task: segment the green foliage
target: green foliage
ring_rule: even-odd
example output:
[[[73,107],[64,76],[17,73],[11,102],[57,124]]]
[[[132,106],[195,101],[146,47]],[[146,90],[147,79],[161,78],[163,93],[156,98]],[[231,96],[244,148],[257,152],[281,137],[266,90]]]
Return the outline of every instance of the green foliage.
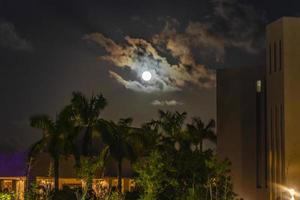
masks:
[[[109,194],[104,200],[124,200],[124,196],[118,192],[113,192]]]
[[[139,199],[144,200],[166,199],[195,200],[207,199],[212,200],[222,200],[224,199],[229,200],[233,199],[234,195],[232,191],[232,184],[229,175],[229,162],[218,162],[210,151],[204,154],[188,152],[174,152],[174,155],[155,150],[146,158],[144,158],[134,165],[134,169],[137,174],[136,181],[137,185],[142,189],[142,194]]]
[[[125,200],[138,200],[141,194],[141,190],[140,192],[139,188],[135,188],[133,191],[129,191],[125,192],[124,197],[125,195]]]
[[[104,170],[105,164],[107,160],[109,154],[109,150],[108,146],[105,146],[98,157],[94,156],[88,157],[83,157],[81,158],[81,162],[79,167],[77,167],[77,171],[78,177],[82,178],[86,183],[86,186],[84,192],[84,199],[87,194],[88,190],[89,190],[93,187],[92,186],[93,179],[97,171],[100,170],[102,173]]]
[[[14,200],[16,198],[16,194],[14,193],[0,193],[0,200]]]
[[[58,191],[54,193],[53,194],[51,199],[54,200],[74,200],[76,199],[76,195],[75,195],[74,191],[66,187],[67,188],[62,189],[64,190]]]
[[[32,200],[36,199],[37,195],[37,185],[35,183],[31,183],[28,189],[25,193],[25,200]]]
[[[191,123],[184,125],[188,113],[172,112],[159,110],[159,118],[146,123],[140,128],[132,128],[132,118],[120,119],[117,123],[100,119],[100,113],[108,103],[102,94],[88,98],[78,92],[74,92],[71,102],[62,110],[54,120],[46,115],[39,115],[31,118],[31,126],[40,129],[43,134],[43,138],[30,148],[28,170],[37,153],[44,151],[48,152],[52,156],[54,163],[53,171],[57,186],[59,158],[62,155],[67,156],[71,155],[75,156],[78,176],[83,179],[87,185],[81,199],[90,199],[89,195],[95,196],[92,192],[92,181],[98,169],[104,171],[107,157],[111,156],[118,164],[118,192],[107,191],[100,199],[107,200],[212,200],[233,200],[232,182],[229,175],[230,169],[230,161],[218,161],[212,150],[203,150],[204,139],[216,143],[216,136],[214,132],[215,123],[213,119],[206,124],[198,117],[192,118]],[[125,158],[134,163],[133,168],[136,175],[135,179],[137,186],[136,191],[122,195],[121,193],[122,163]],[[74,192],[70,190],[53,192],[53,199],[74,199]],[[95,155],[95,136],[103,141],[104,146],[99,156]],[[36,189],[34,184],[27,193],[27,199],[36,200]],[[81,139],[82,149],[78,149],[75,144],[77,139]],[[83,132],[83,138],[78,137]]]
[[[139,187],[143,188],[143,192],[140,198],[142,200],[150,200],[157,199],[159,195],[161,195],[169,189],[171,188],[175,188],[178,186],[178,182],[174,177],[176,174],[176,170],[169,164],[173,161],[167,155],[163,155],[158,151],[153,151],[146,160],[142,160],[135,164],[134,169],[138,176],[135,180]]]
[[[208,150],[203,152],[202,148],[195,150],[190,149],[192,144],[198,143],[202,143],[203,139],[214,139],[212,130],[214,123],[212,120],[207,126],[198,118],[189,126],[188,130],[184,130],[183,127],[185,117],[185,113],[174,113],[159,111],[160,118],[149,123],[144,126],[144,131],[151,135],[152,145],[147,145],[148,149],[146,152],[150,152],[148,156],[144,156],[134,165],[134,169],[137,174],[136,180],[137,186],[141,188],[142,192],[140,200],[153,200],[157,199],[162,200],[168,199],[189,200],[199,200],[203,199],[208,200],[229,200],[233,199],[234,195],[232,191],[232,184],[229,175],[229,171],[230,163],[226,161],[222,162],[218,162],[212,151]],[[192,134],[198,134],[196,137]]]

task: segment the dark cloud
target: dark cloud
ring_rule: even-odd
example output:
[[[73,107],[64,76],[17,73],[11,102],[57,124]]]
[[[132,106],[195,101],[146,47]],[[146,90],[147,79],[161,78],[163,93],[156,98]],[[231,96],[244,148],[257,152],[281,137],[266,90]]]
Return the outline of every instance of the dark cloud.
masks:
[[[214,23],[209,23],[210,31],[213,32],[228,41],[227,43],[235,47],[243,48],[247,51],[251,53],[256,53],[263,49],[264,43],[264,32],[265,26],[267,22],[264,12],[259,10],[255,9],[253,5],[243,3],[237,0],[212,0],[214,4],[214,13],[210,17]]]
[[[214,6],[213,13],[205,18],[210,20],[196,21],[190,21],[184,28],[177,19],[171,18],[166,18],[164,28],[159,33],[155,34],[149,38],[135,38],[128,36],[124,37],[125,43],[117,43],[111,38],[105,36],[101,33],[93,33],[86,36],[85,39],[96,43],[103,47],[106,51],[106,55],[99,57],[103,60],[110,62],[116,66],[122,68],[129,68],[136,75],[133,80],[127,80],[121,74],[111,70],[109,72],[111,77],[128,89],[140,92],[175,91],[180,91],[188,84],[193,84],[201,88],[213,88],[215,85],[215,72],[211,70],[212,66],[207,66],[207,60],[213,60],[213,63],[224,63],[228,48],[235,48],[250,54],[258,54],[262,49],[262,45],[257,45],[257,38],[261,33],[261,29],[263,22],[263,17],[256,12],[251,6],[241,4],[236,0],[212,0],[211,2]],[[146,70],[152,72],[153,78],[150,82],[145,82],[140,78],[142,73]],[[134,17],[133,20],[141,20],[140,17]],[[170,63],[170,56],[172,61],[178,61]],[[223,31],[219,30],[221,26]]]
[[[20,36],[17,32],[15,27],[14,24],[11,23],[3,20],[0,20],[0,46],[14,50],[25,51],[32,51],[33,49],[32,44],[28,41]]]
[[[185,103],[181,106],[167,106],[171,110],[186,111],[192,116],[200,116],[204,118],[214,118],[216,113],[216,97],[214,72],[210,70],[227,67],[264,66],[264,55],[261,51],[264,45],[265,13],[258,10],[266,10],[269,23],[284,15],[292,15],[299,12],[300,0],[279,1],[255,0],[133,0],[128,1],[120,0],[101,1],[97,0],[75,0],[71,3],[67,0],[0,0],[0,67],[0,87],[1,91],[0,106],[1,131],[0,136],[0,151],[25,148],[42,136],[38,132],[22,122],[34,114],[43,113],[53,115],[69,102],[71,91],[81,91],[86,94],[102,92],[109,101],[109,105],[103,114],[106,119],[117,120],[121,117],[133,117],[137,125],[155,117],[158,107],[150,104],[155,99],[161,102],[174,100]],[[147,65],[156,66],[159,60],[158,68],[153,69],[161,73],[155,83],[143,82],[137,69],[133,70],[133,66],[139,66],[138,69],[146,69]],[[82,36],[91,33],[101,33],[102,37],[96,36],[105,43],[99,43],[106,52],[82,40]],[[100,55],[102,61],[98,62],[95,58]],[[128,62],[129,66],[119,67]],[[25,54],[24,51],[33,51]]]

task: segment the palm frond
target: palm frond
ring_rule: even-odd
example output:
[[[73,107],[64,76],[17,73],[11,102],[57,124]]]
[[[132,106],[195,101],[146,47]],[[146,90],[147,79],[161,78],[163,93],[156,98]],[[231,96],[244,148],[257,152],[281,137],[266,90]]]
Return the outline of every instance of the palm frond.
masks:
[[[30,126],[34,127],[35,128],[41,129],[45,131],[46,130],[50,130],[54,128],[54,124],[52,119],[47,115],[37,115],[30,118]]]
[[[45,151],[45,141],[42,137],[42,139],[30,146],[29,150],[27,156],[28,154],[28,160],[29,160],[34,157],[39,153],[43,151],[44,149]]]

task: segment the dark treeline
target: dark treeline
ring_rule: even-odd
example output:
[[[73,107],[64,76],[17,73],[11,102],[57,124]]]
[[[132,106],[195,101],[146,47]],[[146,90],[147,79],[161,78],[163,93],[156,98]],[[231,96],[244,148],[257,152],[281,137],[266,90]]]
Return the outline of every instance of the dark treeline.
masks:
[[[28,165],[27,172],[28,176],[37,155],[42,152],[48,153],[51,157],[53,166],[54,190],[49,193],[47,199],[77,199],[71,194],[67,197],[64,191],[59,191],[59,164],[60,157],[74,157],[76,161],[74,167],[79,177],[86,181],[86,186],[83,190],[80,199],[130,199],[153,200],[158,199],[165,200],[169,199],[188,200],[230,200],[234,198],[234,194],[232,190],[232,183],[229,175],[230,165],[228,161],[218,161],[212,149],[204,148],[204,141],[208,140],[216,144],[217,138],[214,131],[215,121],[211,120],[207,123],[203,122],[200,117],[193,117],[190,123],[185,123],[188,113],[173,112],[158,110],[158,118],[145,123],[140,127],[132,127],[133,118],[123,118],[116,122],[103,119],[100,112],[107,106],[107,101],[102,94],[88,97],[79,92],[73,92],[71,100],[54,118],[44,114],[30,117],[30,125],[42,131],[42,138],[31,146],[28,156]],[[96,171],[104,172],[108,159],[113,159],[118,165],[118,186],[115,192],[110,190],[100,196],[95,195],[92,191],[92,184]],[[122,163],[128,159],[132,164],[136,186],[134,191],[122,194]],[[32,191],[32,187],[28,184],[26,198],[35,200],[36,196]],[[103,145],[95,146],[94,139],[99,137]]]

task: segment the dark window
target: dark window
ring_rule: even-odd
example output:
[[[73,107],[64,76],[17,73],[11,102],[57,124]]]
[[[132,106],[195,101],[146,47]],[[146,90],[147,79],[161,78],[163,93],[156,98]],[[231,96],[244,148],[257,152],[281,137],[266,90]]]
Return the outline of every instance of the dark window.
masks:
[[[261,165],[262,153],[262,149],[261,136],[262,138],[261,131],[261,91],[261,80],[258,80],[257,83],[256,103],[256,182],[257,188],[261,188],[262,181],[261,174],[262,169]]]
[[[273,73],[272,72],[272,48],[270,43],[269,45],[269,74]]]
[[[283,57],[282,52],[282,42],[280,39],[279,44],[279,70],[283,69],[282,68],[282,55]]]
[[[274,154],[275,154],[274,149],[274,113],[273,108],[271,108],[270,121],[270,160],[269,164],[270,168],[269,167],[270,171],[270,180],[273,184],[275,180],[274,179],[275,168],[273,167],[275,167],[274,158],[275,157]]]
[[[268,115],[267,104],[267,100],[265,94],[267,93],[266,88],[265,86],[264,89],[264,93],[263,91],[264,97],[264,131],[263,130],[264,138],[264,175],[265,181],[264,179],[265,187],[266,188],[268,188],[269,176],[268,174],[269,170],[268,166],[269,158],[269,151],[268,153],[269,147],[269,139],[268,134],[269,128],[267,124],[268,124]],[[265,85],[265,80],[264,83]]]
[[[281,174],[281,180],[283,184],[285,180],[284,181],[285,173],[285,144],[284,127],[284,109],[282,104],[281,103],[280,110],[280,116],[281,114],[280,123],[281,140],[281,163],[282,161],[281,165],[282,167]]]
[[[280,162],[281,150],[280,133],[279,126],[280,128],[279,121],[279,116],[278,107],[279,106],[275,105],[275,130],[274,128],[275,136],[275,169],[276,170],[275,173],[276,178],[275,182],[278,183],[280,183],[280,178],[281,166]]]
[[[277,70],[277,46],[275,41],[274,46],[274,72],[278,71]]]

